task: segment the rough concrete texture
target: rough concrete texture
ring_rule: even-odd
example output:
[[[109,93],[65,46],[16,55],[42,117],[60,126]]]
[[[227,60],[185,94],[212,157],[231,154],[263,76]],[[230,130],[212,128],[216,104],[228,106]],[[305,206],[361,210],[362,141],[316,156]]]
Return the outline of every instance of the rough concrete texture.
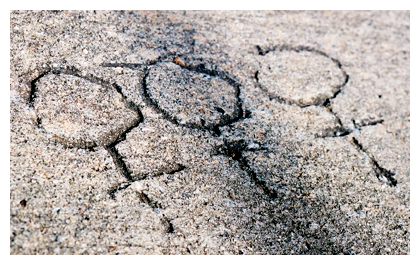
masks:
[[[10,254],[409,254],[410,234],[410,127],[409,92],[410,36],[409,11],[371,12],[348,11],[306,12],[245,11],[241,12],[41,11],[11,11],[10,155]]]

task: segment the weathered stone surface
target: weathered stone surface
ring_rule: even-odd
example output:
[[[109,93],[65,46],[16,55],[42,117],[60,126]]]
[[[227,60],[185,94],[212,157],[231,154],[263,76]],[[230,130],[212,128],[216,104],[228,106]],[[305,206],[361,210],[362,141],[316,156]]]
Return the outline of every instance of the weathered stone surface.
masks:
[[[218,76],[214,76],[192,70],[186,68],[171,62],[163,62],[152,66],[150,69],[146,78],[146,89],[151,99],[165,112],[177,122],[182,125],[189,125],[193,127],[212,128],[225,124],[231,119],[235,118],[239,115],[237,89]]]
[[[65,145],[73,147],[91,147],[97,145],[107,145],[116,140],[120,134],[132,125],[139,118],[136,112],[129,108],[121,95],[111,85],[106,87],[76,76],[65,74],[49,74],[39,79],[34,85],[37,87],[34,106],[40,125],[44,129],[56,137]]]
[[[261,11],[186,11],[11,11],[10,44],[10,254],[410,254],[410,11],[313,11],[305,12]]]
[[[301,106],[316,105],[324,103],[327,99],[332,97],[344,84],[346,77],[344,73],[332,59],[324,55],[312,51],[302,50],[275,50],[269,52],[260,58],[261,70],[258,75],[259,82],[264,89],[269,93],[284,102]]]

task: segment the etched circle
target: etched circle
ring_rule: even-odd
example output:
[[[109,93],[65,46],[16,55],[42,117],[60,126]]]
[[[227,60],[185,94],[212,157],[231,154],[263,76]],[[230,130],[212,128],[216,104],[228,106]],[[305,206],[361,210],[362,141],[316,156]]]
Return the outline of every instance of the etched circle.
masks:
[[[226,124],[240,115],[240,111],[238,93],[238,89],[233,86],[226,80],[218,76],[191,70],[170,62],[161,62],[151,67],[145,80],[146,84],[147,94],[155,105],[179,124],[197,128],[213,129]]]
[[[298,52],[294,50],[285,50],[279,51],[275,50],[268,53],[261,58],[262,68],[258,75],[258,80],[263,89],[273,96],[287,103],[302,106],[306,106],[316,104],[322,104],[327,99],[333,97],[334,93],[338,91],[345,82],[346,77],[343,71],[339,67],[337,63],[330,58],[317,52],[303,50]]]
[[[34,105],[38,119],[45,130],[61,140],[63,144],[73,147],[80,147],[85,148],[97,145],[108,145],[117,139],[120,134],[136,122],[138,115],[134,110],[130,109],[118,92],[110,86],[106,87],[92,82],[76,76],[65,74],[50,74],[40,78],[36,84],[37,90]]]

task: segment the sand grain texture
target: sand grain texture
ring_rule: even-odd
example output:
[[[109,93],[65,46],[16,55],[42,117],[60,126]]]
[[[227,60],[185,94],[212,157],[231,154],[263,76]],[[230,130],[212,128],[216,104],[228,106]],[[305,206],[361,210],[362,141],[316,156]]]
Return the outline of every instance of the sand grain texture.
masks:
[[[10,54],[10,254],[410,254],[410,237],[410,13],[406,11],[328,11],[324,12],[224,11],[193,12],[145,11],[11,11]]]

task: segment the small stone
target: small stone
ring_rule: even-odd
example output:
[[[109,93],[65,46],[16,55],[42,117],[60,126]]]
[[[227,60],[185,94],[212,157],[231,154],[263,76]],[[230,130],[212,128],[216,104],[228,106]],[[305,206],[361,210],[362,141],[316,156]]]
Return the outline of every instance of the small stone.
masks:
[[[359,210],[356,210],[356,212],[361,218],[365,218],[366,216],[367,215],[363,212]]]
[[[310,228],[315,230],[316,229],[320,226],[316,223],[314,222],[313,221],[310,225]]]
[[[122,67],[116,67],[115,69],[115,73],[118,74],[123,74],[123,72],[124,72]]]

